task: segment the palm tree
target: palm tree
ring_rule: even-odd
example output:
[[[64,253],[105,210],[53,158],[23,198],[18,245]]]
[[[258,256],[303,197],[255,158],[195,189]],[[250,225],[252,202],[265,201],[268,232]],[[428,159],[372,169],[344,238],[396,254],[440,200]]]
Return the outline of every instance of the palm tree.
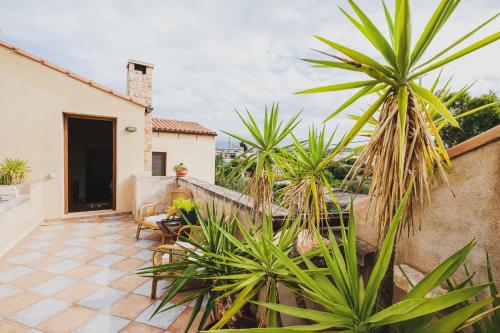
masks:
[[[423,60],[429,46],[459,4],[460,0],[442,0],[425,26],[423,31],[412,47],[411,38],[410,8],[409,0],[396,0],[394,14],[382,3],[390,36],[389,41],[353,0],[348,1],[357,18],[351,15],[343,9],[340,10],[374,47],[386,62],[380,62],[369,56],[340,44],[318,36],[316,38],[343,55],[318,51],[334,60],[323,60],[303,59],[317,66],[332,68],[354,72],[367,76],[367,80],[341,83],[305,90],[298,93],[312,93],[336,91],[361,88],[331,114],[327,120],[339,114],[356,101],[364,96],[377,93],[378,97],[360,117],[331,155],[333,157],[353,139],[372,118],[375,113],[379,111],[377,126],[366,147],[361,153],[354,167],[364,165],[372,177],[371,190],[375,197],[375,204],[381,225],[381,234],[386,235],[389,222],[410,183],[414,179],[413,202],[422,201],[430,186],[432,170],[437,166],[441,171],[443,164],[449,161],[446,151],[432,117],[434,111],[447,123],[458,127],[458,123],[446,106],[433,92],[423,87],[420,82],[423,76],[459,58],[498,40],[500,36],[500,32],[495,33],[451,54],[450,51],[496,18],[498,13],[436,54]],[[403,228],[411,228],[412,221],[406,218],[412,210],[412,200],[403,213]]]

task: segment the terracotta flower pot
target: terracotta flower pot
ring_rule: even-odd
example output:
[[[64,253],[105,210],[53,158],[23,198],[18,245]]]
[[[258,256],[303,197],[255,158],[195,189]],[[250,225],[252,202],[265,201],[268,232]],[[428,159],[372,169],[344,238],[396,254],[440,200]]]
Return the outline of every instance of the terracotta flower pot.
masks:
[[[180,169],[176,170],[176,176],[179,177],[183,177],[187,175],[188,171],[187,169]]]

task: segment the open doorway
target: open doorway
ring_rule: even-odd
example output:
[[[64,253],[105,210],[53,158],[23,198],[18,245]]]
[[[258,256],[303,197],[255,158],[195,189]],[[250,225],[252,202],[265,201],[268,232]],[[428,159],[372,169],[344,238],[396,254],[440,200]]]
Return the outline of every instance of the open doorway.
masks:
[[[65,138],[66,168],[65,181],[66,197],[65,208],[66,212],[76,212],[111,209],[115,209],[115,123],[113,119],[95,118],[66,115],[65,120]]]

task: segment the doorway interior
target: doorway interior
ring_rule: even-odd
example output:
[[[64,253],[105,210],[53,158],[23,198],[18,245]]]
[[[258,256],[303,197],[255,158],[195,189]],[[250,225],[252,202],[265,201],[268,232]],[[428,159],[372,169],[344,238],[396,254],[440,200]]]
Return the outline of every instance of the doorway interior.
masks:
[[[66,171],[65,178],[66,199],[65,207],[66,213],[98,210],[115,209],[115,119],[65,115],[65,167]]]

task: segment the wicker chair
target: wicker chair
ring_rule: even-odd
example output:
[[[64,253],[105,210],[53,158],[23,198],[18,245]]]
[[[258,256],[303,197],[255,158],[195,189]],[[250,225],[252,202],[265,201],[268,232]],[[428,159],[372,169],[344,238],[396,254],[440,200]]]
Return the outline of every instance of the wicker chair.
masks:
[[[136,218],[137,228],[136,235],[136,239],[139,239],[140,233],[142,229],[159,230],[159,226],[155,223],[150,223],[145,220],[147,217],[152,216],[157,214],[157,208],[158,202],[143,205],[139,210],[138,214]],[[191,199],[193,198],[192,192],[186,189],[182,188],[177,188],[172,190],[167,193],[167,208],[173,205],[174,200],[178,198]],[[162,237],[162,243],[166,242],[164,234]]]
[[[201,231],[201,227],[196,225],[186,225],[181,228],[178,233],[176,242],[173,244],[165,244],[152,248],[153,252],[152,259],[153,266],[176,262],[175,257],[181,254],[186,254],[189,249],[194,249],[193,245],[188,242],[180,240],[180,235],[183,235],[189,239],[195,241],[200,242],[204,239]],[[156,296],[158,282],[160,278],[160,273],[155,273],[152,282],[151,298],[155,300]],[[173,272],[169,272],[170,275]]]

